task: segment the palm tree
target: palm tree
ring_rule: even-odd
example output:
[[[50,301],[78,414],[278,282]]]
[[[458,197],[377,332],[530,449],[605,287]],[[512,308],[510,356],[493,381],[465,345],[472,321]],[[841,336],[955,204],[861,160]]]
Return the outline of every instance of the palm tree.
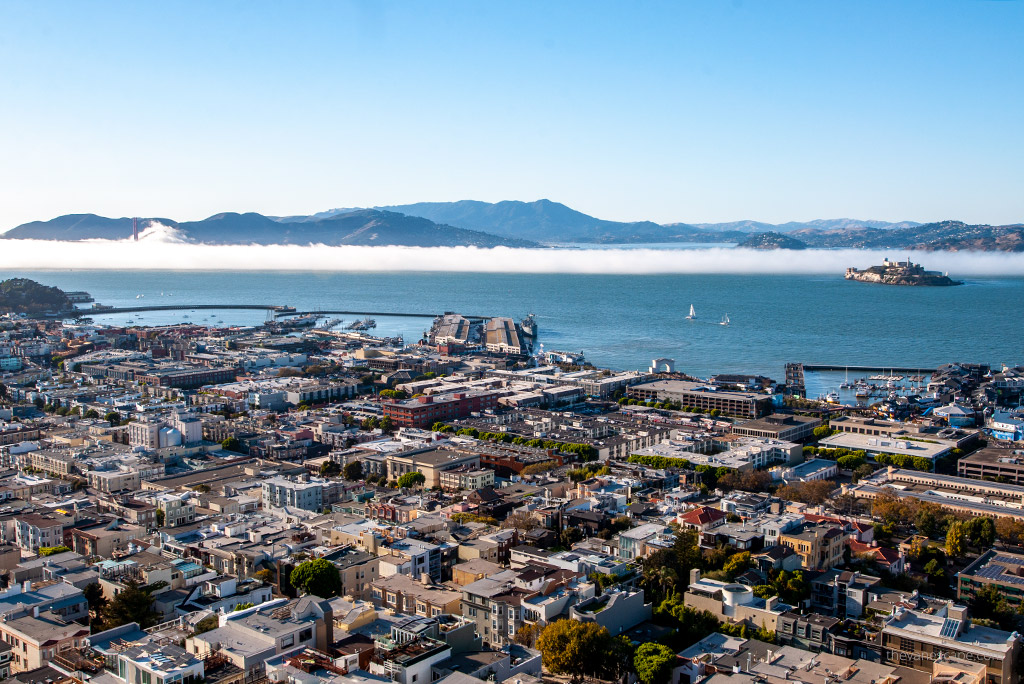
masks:
[[[675,594],[675,588],[679,578],[677,572],[672,568],[664,565],[656,569],[657,582],[666,596],[670,596]],[[670,593],[665,587],[672,588]]]

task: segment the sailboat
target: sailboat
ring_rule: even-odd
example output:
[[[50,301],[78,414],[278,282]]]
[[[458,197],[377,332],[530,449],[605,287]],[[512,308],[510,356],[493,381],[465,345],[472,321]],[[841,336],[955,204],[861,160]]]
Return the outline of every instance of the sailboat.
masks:
[[[719,324],[723,326],[727,326],[730,324],[730,320],[728,314],[726,313],[723,317]]]
[[[687,321],[688,320],[696,320],[696,315],[695,310],[693,305],[691,303],[689,310],[689,314],[685,317]]]

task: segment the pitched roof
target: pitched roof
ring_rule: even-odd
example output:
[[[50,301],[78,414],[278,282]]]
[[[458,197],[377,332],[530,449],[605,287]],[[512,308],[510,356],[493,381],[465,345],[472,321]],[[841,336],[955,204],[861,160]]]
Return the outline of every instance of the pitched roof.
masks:
[[[727,514],[719,510],[705,506],[701,506],[679,516],[678,520],[682,523],[702,526],[726,518]]]

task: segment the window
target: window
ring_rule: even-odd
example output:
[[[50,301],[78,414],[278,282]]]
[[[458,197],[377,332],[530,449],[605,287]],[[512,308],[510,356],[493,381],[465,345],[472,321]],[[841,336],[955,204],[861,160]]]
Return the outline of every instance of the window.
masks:
[[[306,641],[311,639],[313,632],[312,628],[308,628],[300,632],[299,637],[300,641]]]

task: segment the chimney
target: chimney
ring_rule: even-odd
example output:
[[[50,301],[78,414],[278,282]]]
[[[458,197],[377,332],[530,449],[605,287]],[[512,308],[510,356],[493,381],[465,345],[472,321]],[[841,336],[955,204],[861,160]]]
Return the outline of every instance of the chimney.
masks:
[[[690,584],[696,583],[696,582],[700,581],[701,577],[701,571],[697,568],[693,568],[690,572]]]

